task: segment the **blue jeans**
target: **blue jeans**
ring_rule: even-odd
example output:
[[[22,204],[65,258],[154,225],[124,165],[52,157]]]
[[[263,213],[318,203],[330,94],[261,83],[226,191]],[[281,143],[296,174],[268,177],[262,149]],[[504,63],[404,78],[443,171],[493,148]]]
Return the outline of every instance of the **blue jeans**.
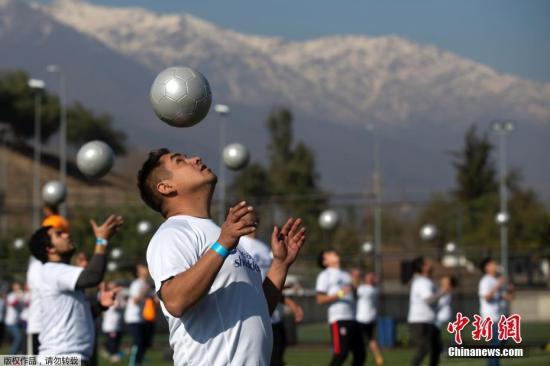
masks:
[[[498,320],[497,322],[493,323],[493,337],[491,341],[491,346],[495,347],[500,346],[501,342],[498,338]],[[488,358],[488,366],[499,366],[500,362],[499,357],[490,357],[492,358]]]
[[[8,325],[7,327],[9,332],[10,332],[12,339],[12,344],[9,353],[10,354],[15,355],[13,354],[18,354],[22,349],[23,341],[23,337],[21,329],[18,325]]]

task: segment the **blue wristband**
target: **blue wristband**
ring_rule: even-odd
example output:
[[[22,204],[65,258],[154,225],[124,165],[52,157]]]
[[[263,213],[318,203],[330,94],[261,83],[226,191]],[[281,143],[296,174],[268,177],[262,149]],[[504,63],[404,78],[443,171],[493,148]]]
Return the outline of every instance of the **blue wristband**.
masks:
[[[108,242],[106,239],[102,238],[97,238],[96,241],[96,245],[100,245],[105,246],[109,243]]]
[[[225,248],[218,242],[213,243],[210,248],[211,249],[216,252],[223,258],[225,259],[229,254],[229,251]]]

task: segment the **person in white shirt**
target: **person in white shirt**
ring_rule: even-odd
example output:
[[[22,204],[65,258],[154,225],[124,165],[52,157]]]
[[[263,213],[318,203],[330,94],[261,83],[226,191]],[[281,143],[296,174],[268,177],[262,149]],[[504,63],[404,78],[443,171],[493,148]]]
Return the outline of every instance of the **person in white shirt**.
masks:
[[[350,351],[353,355],[352,365],[357,366],[364,364],[366,357],[366,353],[364,344],[359,326],[355,319],[355,291],[352,284],[352,278],[348,273],[340,268],[340,258],[337,252],[331,249],[321,251],[318,257],[318,265],[323,269],[317,277],[316,284],[316,300],[319,305],[328,305],[328,319],[332,340],[333,355],[330,364],[331,366],[342,365],[345,361]]]
[[[480,268],[485,275],[480,279],[478,293],[480,302],[480,315],[482,319],[490,318],[493,322],[493,338],[492,345],[499,346],[498,335],[498,323],[501,315],[506,315],[506,302],[511,301],[513,297],[512,287],[507,283],[506,279],[497,272],[497,263],[489,257],[482,260]],[[497,357],[488,359],[488,366],[498,366],[500,363]]]
[[[444,295],[438,300],[436,318],[436,326],[440,329],[446,329],[448,324],[451,320],[452,316],[452,311],[451,307],[452,303],[452,292],[449,292]],[[456,287],[456,279],[451,276],[445,276],[440,279],[440,288],[449,288],[453,291]]]
[[[132,336],[132,345],[129,365],[133,366],[142,364],[146,349],[146,333],[147,329],[143,315],[143,310],[146,297],[150,291],[150,287],[148,283],[149,276],[149,272],[146,265],[139,263],[136,267],[136,279],[131,284],[129,290],[129,294],[124,315],[124,319],[128,327],[128,331]]]
[[[41,324],[41,320],[40,297],[38,296],[39,286],[41,279],[42,263],[37,259],[31,256],[29,261],[29,265],[26,276],[31,298],[30,305],[28,311],[27,334],[28,340],[27,353],[31,355],[37,355],[39,347],[39,336]]]
[[[18,354],[22,351],[23,341],[23,336],[21,326],[21,319],[20,317],[24,307],[24,294],[19,283],[14,281],[11,286],[11,291],[6,298],[6,309],[5,324],[12,338],[12,344],[9,351],[9,354]]]
[[[38,229],[32,236],[29,242],[29,247],[32,255],[43,263],[41,280],[38,292],[41,304],[41,323],[39,356],[73,355],[80,356],[84,364],[88,364],[93,352],[94,344],[95,326],[93,321],[92,310],[89,303],[85,298],[84,289],[98,286],[104,276],[106,265],[106,252],[108,241],[122,224],[122,217],[111,215],[100,227],[92,219],[91,224],[96,237],[95,253],[85,268],[68,264],[75,250],[68,233],[56,228],[48,226]],[[113,303],[115,292],[100,291],[100,302],[104,310]]]
[[[138,185],[143,201],[166,219],[153,236],[147,249],[147,263],[161,302],[161,308],[169,324],[171,346],[175,365],[253,365],[264,366],[269,364],[272,346],[272,335],[270,317],[281,297],[281,291],[289,268],[296,258],[305,240],[305,228],[301,228],[301,219],[289,219],[281,229],[275,226],[272,233],[271,242],[273,261],[263,282],[259,267],[250,254],[238,245],[240,237],[256,230],[256,224],[249,214],[254,209],[243,201],[231,208],[221,228],[211,219],[210,206],[217,177],[198,157],[190,157],[164,149],[151,151],[138,174]]]
[[[283,320],[284,312],[284,305],[288,306],[294,316],[294,320],[299,323],[303,318],[303,310],[296,302],[287,296],[283,296],[282,301],[278,304],[271,317],[271,323],[273,334],[273,346],[270,366],[284,366],[284,355],[287,344],[287,338]],[[239,246],[249,253],[261,269],[262,281],[266,276],[272,261],[271,251],[268,245],[256,237],[257,233],[256,231],[239,239]],[[260,225],[260,221],[256,214],[255,219],[257,224]]]
[[[122,336],[123,320],[123,314],[126,302],[125,303],[123,292],[118,292],[115,298],[113,306],[109,307],[102,315],[102,331],[105,335],[106,340],[105,343],[106,357],[113,363],[120,362],[121,358],[120,351],[120,344]],[[103,284],[108,290],[113,291],[118,286],[113,282],[110,282]]]
[[[364,283],[358,286],[357,291],[357,301],[356,318],[367,341],[370,349],[373,353],[374,359],[376,365],[382,365],[384,361],[379,348],[375,335],[377,313],[379,294],[378,288],[376,286],[377,281],[374,272],[369,272],[365,274]]]
[[[437,293],[434,283],[430,278],[433,270],[433,266],[430,260],[420,257],[416,257],[412,262],[412,267],[414,275],[411,285],[409,306],[408,321],[411,327],[411,334],[417,345],[417,351],[410,365],[417,366],[421,364],[426,355],[430,354],[429,361],[430,366],[438,365],[440,355],[442,348],[442,343],[438,329],[435,324],[436,316],[436,309],[439,299],[450,291],[450,288],[441,288]]]

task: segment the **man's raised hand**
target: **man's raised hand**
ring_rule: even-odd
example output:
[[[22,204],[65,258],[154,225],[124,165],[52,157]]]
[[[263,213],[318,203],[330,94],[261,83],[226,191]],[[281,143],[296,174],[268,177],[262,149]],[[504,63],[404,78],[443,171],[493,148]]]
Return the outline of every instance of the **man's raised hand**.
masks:
[[[120,228],[123,223],[123,219],[122,216],[110,215],[99,227],[94,220],[90,220],[90,223],[93,229],[96,238],[109,240]]]
[[[238,240],[241,236],[250,234],[256,230],[256,222],[255,215],[250,215],[255,209],[251,206],[247,206],[246,202],[242,201],[229,209],[229,212],[221,228],[221,232],[218,241],[220,244],[228,250],[235,248],[238,244]]]
[[[279,261],[289,267],[295,260],[299,252],[305,241],[306,235],[305,237],[306,228],[302,226],[302,222],[300,218],[297,219],[289,218],[280,230],[277,226],[274,226],[271,239],[271,247],[274,261]]]

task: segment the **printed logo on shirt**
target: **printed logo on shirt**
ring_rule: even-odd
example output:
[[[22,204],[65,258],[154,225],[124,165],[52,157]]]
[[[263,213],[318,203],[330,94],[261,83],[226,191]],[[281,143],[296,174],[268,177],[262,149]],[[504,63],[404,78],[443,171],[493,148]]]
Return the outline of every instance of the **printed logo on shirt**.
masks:
[[[248,269],[256,272],[260,272],[260,269],[258,265],[252,256],[246,252],[241,250],[242,249],[237,248],[239,258],[234,260],[234,266],[237,268],[244,267]]]

